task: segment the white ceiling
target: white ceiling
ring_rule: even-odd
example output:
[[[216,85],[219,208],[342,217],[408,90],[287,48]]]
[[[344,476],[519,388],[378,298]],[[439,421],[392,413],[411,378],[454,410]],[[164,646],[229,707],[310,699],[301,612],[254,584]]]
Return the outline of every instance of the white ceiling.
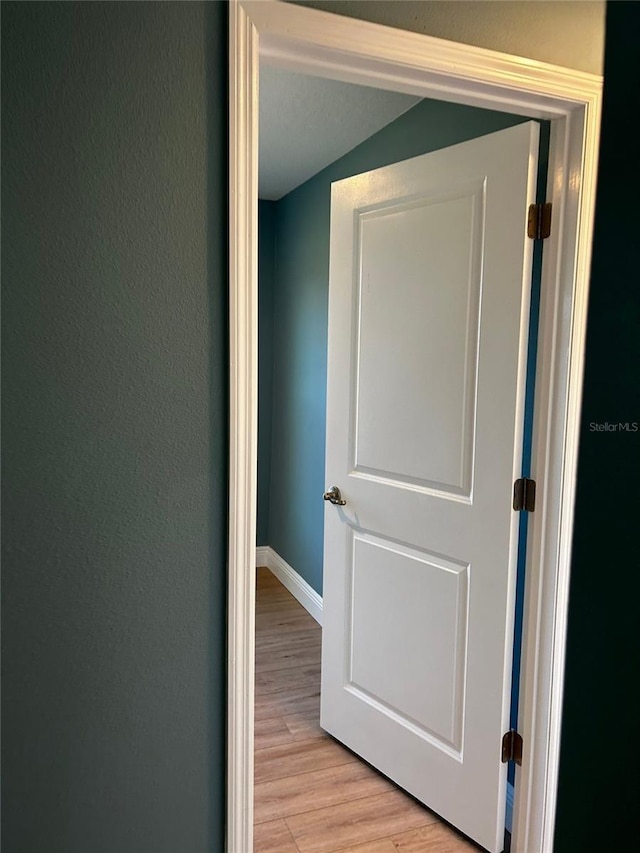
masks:
[[[260,70],[259,157],[259,198],[271,200],[279,199],[415,105],[421,98],[352,84],[292,73],[261,64]]]

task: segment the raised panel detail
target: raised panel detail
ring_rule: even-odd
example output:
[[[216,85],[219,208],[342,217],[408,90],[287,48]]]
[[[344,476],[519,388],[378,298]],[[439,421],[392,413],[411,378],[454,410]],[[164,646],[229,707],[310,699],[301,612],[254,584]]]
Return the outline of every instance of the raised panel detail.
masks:
[[[356,339],[356,364],[353,451],[355,472],[467,496],[471,495],[474,441],[476,379],[484,217],[484,182],[480,180],[451,191],[358,212]]]
[[[462,751],[466,660],[469,566],[458,561],[441,558],[367,534],[354,534],[350,580],[350,601],[347,607],[350,618],[347,669],[347,688],[441,748],[459,757]]]

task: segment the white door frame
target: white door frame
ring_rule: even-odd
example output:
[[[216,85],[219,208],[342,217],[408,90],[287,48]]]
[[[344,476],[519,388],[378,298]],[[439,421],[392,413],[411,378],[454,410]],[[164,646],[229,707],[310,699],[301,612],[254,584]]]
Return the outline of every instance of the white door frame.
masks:
[[[537,508],[529,520],[520,697],[519,728],[524,740],[524,757],[516,778],[512,848],[515,853],[550,853],[553,847],[558,770],[574,501],[602,86],[602,77],[272,0],[231,0],[229,41],[230,292],[230,434],[229,505],[227,853],[253,853],[253,750],[255,555],[257,451],[257,292],[258,90],[259,59],[290,70],[552,121],[547,201],[553,202],[552,236],[546,241],[543,262],[531,475],[538,481]]]

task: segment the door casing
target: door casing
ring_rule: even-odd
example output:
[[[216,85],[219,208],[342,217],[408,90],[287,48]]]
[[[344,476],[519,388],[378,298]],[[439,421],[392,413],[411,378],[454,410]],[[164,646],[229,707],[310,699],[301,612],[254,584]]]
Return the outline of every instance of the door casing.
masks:
[[[531,472],[538,483],[537,506],[529,521],[522,650],[519,727],[524,740],[523,762],[516,775],[512,851],[552,851],[556,803],[574,502],[602,90],[602,77],[272,0],[231,0],[229,14],[230,431],[229,468],[227,853],[250,853],[253,849],[253,759],[255,552],[257,457],[257,293],[258,81],[260,60],[293,71],[549,120],[551,131],[547,200],[553,203],[552,233],[544,248]]]

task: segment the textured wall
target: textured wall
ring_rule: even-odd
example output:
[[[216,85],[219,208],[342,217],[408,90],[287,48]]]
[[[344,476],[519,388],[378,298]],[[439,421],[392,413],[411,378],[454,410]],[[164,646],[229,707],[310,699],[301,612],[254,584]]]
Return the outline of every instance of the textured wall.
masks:
[[[629,819],[637,810],[638,708],[634,695],[640,661],[638,543],[638,498],[631,483],[640,466],[640,298],[638,284],[637,200],[640,195],[636,136],[629,128],[629,106],[637,99],[640,71],[637,36],[640,31],[640,4],[615,2],[608,5],[603,114],[588,325],[569,614],[567,657],[555,853],[630,850],[635,842]],[[591,424],[638,424],[638,431],[592,431]],[[622,736],[622,748],[614,746],[617,732]]]
[[[495,0],[389,0],[294,0],[301,5],[308,5],[318,9],[499,51],[510,53],[598,74],[602,73],[605,5],[603,0]]]
[[[273,335],[273,427],[268,542],[317,592],[322,592],[324,502],[320,499],[324,489],[329,258],[330,183],[336,180],[522,122],[524,118],[426,99],[276,203],[276,263]]]
[[[269,545],[268,533],[269,517],[269,498],[271,463],[273,371],[273,322],[274,300],[275,248],[275,201],[260,200],[258,211],[259,233],[258,284],[259,297],[258,340],[258,360],[259,376],[258,399],[258,466],[257,489],[257,521],[256,544],[260,546]]]
[[[226,248],[225,99],[226,29],[224,5],[153,3],[4,3],[2,8],[4,328],[3,835],[5,853],[206,853],[222,849],[224,794],[224,648],[226,484]]]

